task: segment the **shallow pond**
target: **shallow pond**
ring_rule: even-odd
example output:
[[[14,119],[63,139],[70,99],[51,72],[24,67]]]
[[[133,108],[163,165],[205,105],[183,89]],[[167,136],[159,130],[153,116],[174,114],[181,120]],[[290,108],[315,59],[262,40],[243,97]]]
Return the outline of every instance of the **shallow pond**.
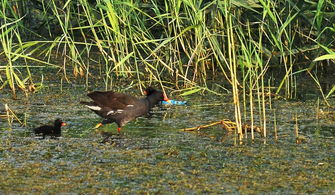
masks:
[[[1,103],[7,103],[21,119],[26,121],[27,126],[23,127],[15,121],[10,128],[6,118],[0,118],[0,193],[87,193],[91,194],[102,193],[204,193],[287,194],[308,193],[335,194],[335,110],[322,105],[318,109],[316,99],[301,101],[290,101],[274,100],[271,105],[275,108],[278,133],[278,140],[274,139],[272,111],[269,111],[268,122],[268,138],[264,139],[257,135],[254,142],[250,142],[250,137],[241,145],[235,145],[235,136],[218,126],[208,128],[196,133],[184,132],[179,129],[196,126],[224,119],[233,120],[234,110],[229,97],[196,96],[188,98],[189,106],[158,107],[154,109],[151,116],[139,118],[123,127],[121,136],[116,135],[116,125],[106,125],[101,129],[115,133],[109,143],[100,143],[103,137],[92,129],[96,123],[102,121],[99,117],[81,105],[78,101],[87,99],[85,88],[80,85],[70,85],[61,89],[57,85],[51,86],[27,97],[22,96],[17,100],[10,99],[10,95],[0,94]],[[32,128],[50,122],[59,117],[69,125],[63,128],[61,139],[38,139],[32,133]],[[298,120],[299,132],[303,142],[296,145],[294,131],[296,122],[295,116]],[[130,89],[127,93],[132,93]],[[4,114],[2,109],[0,114]]]

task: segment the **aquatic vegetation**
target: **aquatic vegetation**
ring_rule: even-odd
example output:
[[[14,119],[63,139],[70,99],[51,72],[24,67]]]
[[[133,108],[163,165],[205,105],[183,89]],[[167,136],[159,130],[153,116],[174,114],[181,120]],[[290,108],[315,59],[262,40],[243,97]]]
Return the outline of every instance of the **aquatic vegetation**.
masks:
[[[0,110],[0,193],[25,193],[29,190],[38,193],[48,192],[53,193],[162,193],[166,192],[185,193],[330,193],[334,191],[334,162],[333,118],[334,76],[334,20],[335,6],[333,0],[311,1],[230,0],[224,1],[148,0],[40,0],[36,1],[24,0],[16,1],[0,0],[0,97],[7,106]],[[138,119],[125,128],[125,139],[112,138],[110,145],[97,143],[101,136],[92,131],[94,115],[80,108],[79,103],[84,91],[97,89],[138,92],[150,85],[154,85],[183,101],[191,102],[185,106],[173,105],[149,120]],[[32,120],[47,121],[61,113],[70,125],[60,140],[35,140],[31,135]],[[206,126],[227,118],[233,134],[222,130],[220,126]],[[183,132],[175,130],[204,126],[209,128],[193,133]],[[83,87],[69,96],[66,92],[77,86]],[[296,100],[313,101],[308,105]],[[257,130],[262,130],[263,138],[258,135]],[[12,93],[12,99],[8,98],[7,93]]]

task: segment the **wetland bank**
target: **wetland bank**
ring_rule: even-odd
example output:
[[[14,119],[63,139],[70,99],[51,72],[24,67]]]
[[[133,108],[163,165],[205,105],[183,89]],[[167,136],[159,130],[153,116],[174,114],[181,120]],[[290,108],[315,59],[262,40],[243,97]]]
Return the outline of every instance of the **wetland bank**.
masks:
[[[335,74],[333,49],[335,4],[329,0],[315,2],[307,1],[257,1],[118,1],[102,0],[58,1],[48,0],[26,1],[12,1],[0,0],[1,13],[0,86],[0,193],[89,193],[139,194],[143,193],[176,194],[224,193],[241,194],[335,194],[335,129],[334,88]],[[118,136],[115,124],[106,125],[97,131],[92,128],[102,119],[78,103],[87,99],[86,94],[94,90],[112,90],[140,97],[142,88],[153,86],[165,91],[170,99],[188,101],[187,105],[160,105],[154,108],[148,116],[141,117],[127,124]],[[38,139],[33,133],[32,129],[43,124],[50,124],[57,118],[62,118],[68,125],[62,128],[62,136],[58,139]],[[230,132],[224,124],[203,128],[208,123],[230,120],[233,127]],[[108,132],[113,134],[108,143],[101,143],[103,136],[100,132]],[[183,129],[195,127],[196,131],[187,132]],[[262,134],[251,131],[261,128]]]

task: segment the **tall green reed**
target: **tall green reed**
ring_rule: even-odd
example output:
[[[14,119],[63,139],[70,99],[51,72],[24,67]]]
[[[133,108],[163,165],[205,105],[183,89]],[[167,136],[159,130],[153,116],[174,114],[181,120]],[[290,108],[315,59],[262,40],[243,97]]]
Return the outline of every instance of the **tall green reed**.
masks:
[[[71,68],[74,75],[86,75],[86,81],[92,76],[90,64],[98,62],[105,64],[102,69],[105,76],[106,86],[111,85],[113,78],[119,78],[135,77],[140,84],[146,75],[157,81],[167,81],[173,79],[173,83],[177,86],[183,82],[185,87],[197,85],[207,85],[208,73],[216,74],[219,69],[227,81],[229,75],[224,63],[224,55],[228,50],[228,46],[224,41],[227,16],[233,14],[234,28],[245,23],[246,19],[253,20],[259,25],[252,25],[260,30],[251,30],[252,37],[262,37],[262,53],[265,60],[269,59],[278,60],[276,65],[283,66],[285,74],[276,92],[280,93],[285,86],[285,95],[292,98],[294,66],[297,42],[297,36],[310,36],[305,34],[301,35],[303,30],[300,25],[302,17],[311,19],[310,25],[318,29],[319,35],[315,41],[330,42],[324,40],[328,32],[322,21],[326,21],[330,16],[328,10],[334,9],[330,1],[320,1],[316,4],[310,2],[303,4],[290,1],[277,1],[259,0],[245,2],[241,1],[228,1],[234,11],[225,16],[220,7],[223,2],[211,1],[174,0],[170,1],[157,1],[153,0],[144,2],[137,0],[118,1],[104,0],[98,0],[94,3],[84,0],[75,1],[42,1],[45,16],[51,11],[62,33],[57,35],[52,42],[38,41],[22,42],[27,48],[44,46],[42,50],[49,61],[52,54],[51,50],[61,51],[63,62],[62,67],[65,77],[68,73],[67,68]],[[2,0],[3,10],[12,10],[6,1]],[[95,48],[100,59],[90,59]],[[236,53],[241,50],[240,44],[236,43]],[[51,36],[56,34],[50,30],[50,26],[46,25]],[[309,13],[315,13],[312,18]],[[23,54],[22,58],[28,59]],[[317,12],[312,12],[314,8]],[[296,31],[297,27],[301,31]],[[326,47],[330,45],[322,45]]]
[[[23,80],[20,76],[20,72],[15,68],[14,61],[18,59],[20,55],[20,49],[14,50],[17,41],[21,45],[22,45],[19,28],[19,24],[22,19],[18,17],[15,10],[7,0],[2,0],[1,5],[1,14],[0,12],[1,17],[0,38],[2,49],[1,53],[5,56],[7,64],[6,64],[0,68],[5,71],[5,81],[1,87],[2,89],[6,85],[8,85],[12,91],[14,96],[16,96],[17,87],[24,89],[26,88],[25,82],[28,78]]]

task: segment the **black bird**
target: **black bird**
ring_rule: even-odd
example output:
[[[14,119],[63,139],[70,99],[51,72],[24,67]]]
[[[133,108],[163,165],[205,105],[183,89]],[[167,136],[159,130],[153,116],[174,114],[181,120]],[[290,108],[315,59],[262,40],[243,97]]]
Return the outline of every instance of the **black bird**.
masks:
[[[60,119],[56,119],[54,122],[54,126],[48,125],[44,125],[34,129],[35,134],[38,135],[42,135],[44,140],[45,136],[60,137],[61,135],[61,127],[67,125],[67,124]]]
[[[153,88],[149,87],[143,92],[147,97],[139,99],[138,98],[125,94],[109,91],[104,92],[96,91],[86,94],[94,101],[88,102],[81,101],[80,103],[85,105],[94,112],[105,120],[96,125],[96,129],[104,124],[111,123],[115,122],[118,126],[117,131],[118,129],[119,134],[122,126],[140,116],[147,114],[151,108],[155,106],[159,101],[169,101],[169,100],[164,93]]]

